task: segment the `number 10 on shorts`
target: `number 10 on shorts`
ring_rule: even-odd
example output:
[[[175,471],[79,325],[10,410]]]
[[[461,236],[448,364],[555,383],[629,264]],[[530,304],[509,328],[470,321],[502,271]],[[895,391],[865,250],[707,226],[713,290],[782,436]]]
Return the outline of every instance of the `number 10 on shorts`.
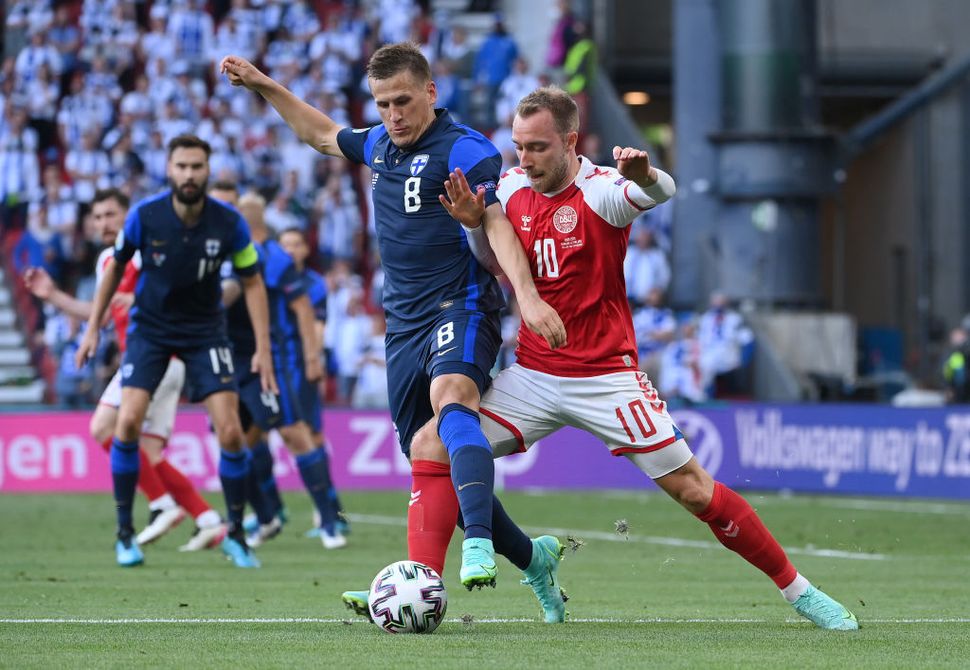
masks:
[[[656,434],[657,430],[649,416],[647,408],[642,400],[638,399],[629,403],[626,408],[620,407],[615,408],[615,412],[616,416],[630,440],[631,443],[636,443],[636,438],[624,414],[629,413],[633,418],[639,431],[644,439],[648,439]]]

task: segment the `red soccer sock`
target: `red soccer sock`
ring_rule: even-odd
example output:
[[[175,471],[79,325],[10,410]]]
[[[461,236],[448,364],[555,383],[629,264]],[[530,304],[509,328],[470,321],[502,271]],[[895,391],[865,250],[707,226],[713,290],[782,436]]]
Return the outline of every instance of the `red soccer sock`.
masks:
[[[782,548],[764,525],[752,507],[740,496],[728,487],[716,481],[711,502],[705,510],[695,516],[708,525],[721,544],[740,555],[771,578],[780,590],[785,588],[795,579],[797,572]]]
[[[412,461],[412,490],[408,510],[408,560],[424,563],[442,575],[448,546],[457,524],[459,505],[450,474],[450,465],[426,460]]]
[[[193,519],[197,519],[200,515],[211,509],[210,505],[202,498],[188,478],[164,459],[154,466],[154,471],[176,501]]]

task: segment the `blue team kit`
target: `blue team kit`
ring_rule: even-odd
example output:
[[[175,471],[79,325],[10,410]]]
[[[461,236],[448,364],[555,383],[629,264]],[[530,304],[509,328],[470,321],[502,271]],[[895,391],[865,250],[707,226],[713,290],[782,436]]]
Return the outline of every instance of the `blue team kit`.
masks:
[[[348,159],[368,165],[373,172],[372,185],[378,243],[385,275],[384,306],[387,317],[387,372],[391,413],[403,449],[407,454],[414,432],[434,416],[429,397],[430,382],[438,375],[455,373],[467,375],[484,391],[500,345],[499,313],[505,300],[495,278],[478,263],[469,249],[464,230],[439,203],[449,172],[461,167],[473,191],[484,186],[486,206],[497,203],[496,191],[502,157],[488,139],[468,127],[453,122],[446,110],[436,110],[437,119],[415,144],[401,149],[392,143],[383,125],[367,129],[342,129],[337,136],[339,148]]]

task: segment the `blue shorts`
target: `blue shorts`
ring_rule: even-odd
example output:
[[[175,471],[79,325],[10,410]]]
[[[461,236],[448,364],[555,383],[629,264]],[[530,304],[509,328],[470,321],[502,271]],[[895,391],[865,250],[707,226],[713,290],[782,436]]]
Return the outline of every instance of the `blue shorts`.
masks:
[[[291,381],[292,372],[274,356],[274,371],[279,393],[263,392],[260,376],[250,371],[250,357],[236,357],[237,378],[240,391],[240,417],[244,431],[254,424],[264,431],[292,425],[303,420],[299,397]]]
[[[230,344],[224,336],[217,336],[211,340],[202,343],[187,345],[164,343],[146,338],[137,329],[127,335],[127,347],[122,361],[121,372],[122,387],[141,388],[153,394],[165,373],[171,357],[175,356],[184,361],[187,395],[191,403],[200,402],[213,393],[225,391],[237,392],[235,371]]]
[[[391,415],[403,453],[409,455],[411,441],[415,433],[435,416],[430,399],[430,384],[435,377],[445,374],[462,374],[473,380],[482,394],[491,383],[490,373],[502,342],[499,312],[486,313],[469,310],[450,310],[442,313],[436,321],[421,329],[400,333],[387,333],[386,340],[388,392]]]

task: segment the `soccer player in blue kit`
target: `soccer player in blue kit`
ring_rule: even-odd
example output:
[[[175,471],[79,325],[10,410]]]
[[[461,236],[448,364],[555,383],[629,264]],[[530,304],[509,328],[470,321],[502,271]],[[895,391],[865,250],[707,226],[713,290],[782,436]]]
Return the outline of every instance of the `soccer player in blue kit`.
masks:
[[[321,543],[329,550],[346,546],[346,540],[337,527],[336,507],[326,451],[317,449],[311,435],[312,418],[303,393],[303,388],[321,377],[319,354],[321,348],[312,307],[308,299],[303,279],[296,269],[294,261],[269,233],[264,220],[265,201],[257,194],[247,194],[238,200],[239,211],[248,223],[268,292],[271,343],[274,367],[279,394],[269,394],[261,391],[258,378],[239,364],[251,355],[254,345],[247,306],[244,301],[238,300],[241,290],[239,275],[231,267],[223,280],[223,304],[227,306],[227,326],[234,351],[241,402],[240,412],[256,483],[262,490],[254,506],[259,521],[258,528],[249,537],[249,546],[255,546],[276,535],[281,529],[282,504],[275,489],[272,469],[273,465],[266,434],[271,429],[277,430],[295,459],[301,477],[318,513]]]
[[[478,408],[501,342],[499,312],[505,302],[495,278],[473,258],[465,232],[439,202],[450,172],[462,171],[474,187],[483,186],[491,211],[502,211],[494,194],[501,166],[500,154],[482,134],[454,122],[445,109],[436,109],[437,93],[427,60],[413,44],[401,43],[383,46],[374,53],[367,66],[368,82],[383,124],[370,128],[343,128],[240,57],[227,56],[220,65],[232,85],[244,86],[266,98],[303,141],[322,153],[369,165],[373,173],[372,184],[378,242],[385,274],[384,305],[387,316],[386,346],[390,409],[403,452],[412,460],[412,491],[408,514],[409,559],[419,561],[440,552],[423,550],[420,542],[448,542],[460,510],[465,530],[459,579],[468,588],[495,583],[497,570],[494,555],[510,531],[521,534],[494,497],[494,468],[490,447],[481,430]],[[498,261],[515,290],[524,324],[556,348],[566,343],[566,333],[558,314],[537,295],[526,256],[505,216],[487,218],[487,234]],[[412,437],[423,424],[434,417],[451,465],[410,453]],[[509,559],[520,567],[532,557]],[[440,559],[432,568],[441,573]]]
[[[259,562],[246,546],[242,525],[248,470],[237,407],[238,401],[233,362],[221,304],[220,265],[229,258],[240,276],[256,342],[250,365],[265,392],[277,392],[270,350],[268,307],[256,251],[239,212],[205,195],[211,149],[206,142],[192,135],[179,135],[169,142],[167,172],[172,188],[138,203],[130,210],[95,297],[87,329],[75,357],[79,367],[96,352],[101,320],[119,283],[125,267],[136,251],[140,251],[144,264],[136,288],[122,369],[122,399],[110,456],[118,526],[116,553],[119,566],[140,565],[144,559],[132,533],[132,505],[139,467],[138,438],[149,402],[173,355],[181,359],[186,365],[186,378],[191,386],[190,401],[204,402],[221,448],[219,472],[228,511],[229,531],[221,547],[238,567],[258,567]]]
[[[304,232],[298,228],[290,228],[279,233],[278,238],[279,244],[293,260],[296,270],[302,281],[313,311],[318,342],[323,342],[327,317],[327,288],[325,279],[318,273],[305,265],[310,252]],[[299,394],[305,419],[311,428],[313,440],[318,449],[326,449],[322,421],[322,403],[318,386],[303,375],[300,379]],[[338,516],[336,528],[340,534],[345,535],[349,532],[349,523],[343,515],[344,511],[335,487],[332,487],[331,496]],[[322,532],[320,519],[315,519],[314,528],[306,534],[312,537]]]

